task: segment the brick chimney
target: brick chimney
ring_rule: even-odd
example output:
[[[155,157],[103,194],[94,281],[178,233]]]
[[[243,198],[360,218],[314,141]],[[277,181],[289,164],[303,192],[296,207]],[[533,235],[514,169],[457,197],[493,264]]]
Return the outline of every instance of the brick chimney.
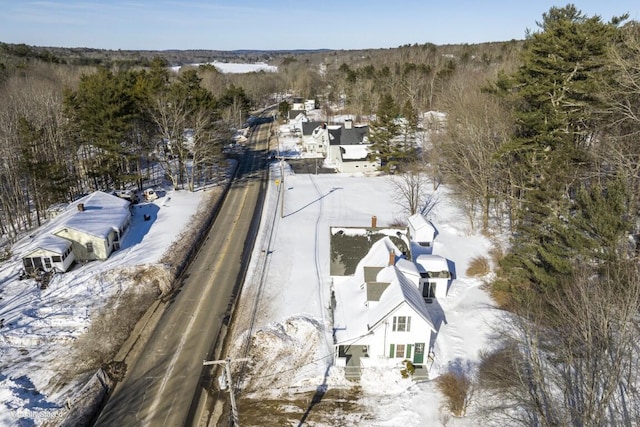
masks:
[[[77,205],[78,211],[83,212],[85,210],[84,205],[83,203],[80,203]]]
[[[377,226],[377,218],[376,216],[372,216],[371,219],[371,228],[376,228]]]
[[[395,264],[395,258],[396,260],[395,254],[393,250],[390,250],[389,253],[389,260],[388,265],[390,266],[394,266]]]

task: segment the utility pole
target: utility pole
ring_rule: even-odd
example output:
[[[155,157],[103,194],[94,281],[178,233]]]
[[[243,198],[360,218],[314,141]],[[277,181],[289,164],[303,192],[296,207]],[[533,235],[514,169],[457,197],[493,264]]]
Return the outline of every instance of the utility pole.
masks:
[[[229,390],[232,410],[232,418],[233,426],[239,427],[238,413],[233,387],[233,382],[231,376],[231,371],[230,366],[231,362],[242,362],[249,361],[249,358],[245,358],[231,359],[229,356],[227,359],[223,360],[207,361],[203,361],[203,366],[214,365],[220,365],[224,364],[225,366],[226,385]]]
[[[284,180],[284,164],[282,156],[280,156],[280,167],[281,175],[280,182],[282,195],[281,199],[280,214],[282,219],[284,216],[284,197],[285,193]]]

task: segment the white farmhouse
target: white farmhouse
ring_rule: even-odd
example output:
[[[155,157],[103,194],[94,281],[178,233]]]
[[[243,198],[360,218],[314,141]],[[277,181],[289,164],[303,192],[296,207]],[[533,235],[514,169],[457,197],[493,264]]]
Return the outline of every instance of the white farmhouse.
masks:
[[[436,332],[426,303],[415,282],[407,278],[395,264],[403,255],[387,236],[375,243],[367,255],[359,264],[354,275],[344,281],[334,284],[335,306],[334,311],[335,365],[344,367],[348,378],[358,378],[362,369],[374,366],[402,367],[404,361],[411,361],[418,370],[424,370],[423,364],[427,362],[427,355]]]

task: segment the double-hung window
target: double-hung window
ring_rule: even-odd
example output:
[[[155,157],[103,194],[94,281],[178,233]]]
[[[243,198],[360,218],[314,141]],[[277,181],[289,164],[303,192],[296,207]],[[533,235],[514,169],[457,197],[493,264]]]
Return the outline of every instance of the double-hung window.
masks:
[[[410,330],[410,321],[411,317],[409,316],[394,316],[393,319],[393,324],[392,331],[403,332],[409,332]]]

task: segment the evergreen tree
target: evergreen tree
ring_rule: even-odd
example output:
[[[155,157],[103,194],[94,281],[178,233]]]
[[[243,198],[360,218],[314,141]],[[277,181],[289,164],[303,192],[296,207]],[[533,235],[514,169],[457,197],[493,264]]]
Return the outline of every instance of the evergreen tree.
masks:
[[[391,171],[396,169],[399,161],[398,156],[399,152],[396,138],[400,135],[401,129],[397,120],[399,116],[399,110],[391,95],[387,93],[381,97],[376,115],[376,119],[371,126],[370,140],[372,141],[372,150],[380,157],[382,170]]]
[[[78,143],[84,151],[85,168],[93,181],[94,190],[118,187],[125,181],[129,162],[134,161],[131,144],[135,142],[130,139],[132,126],[138,111],[133,91],[136,77],[130,72],[122,72],[115,74],[103,67],[94,74],[82,76],[76,91],[68,93],[65,99],[68,114],[79,138]]]
[[[563,8],[554,7],[544,14],[539,31],[530,35],[525,42],[522,53],[522,67],[508,79],[500,81],[498,86],[506,89],[514,105],[517,129],[512,143],[506,145],[500,157],[510,169],[520,175],[516,180],[524,185],[517,192],[520,202],[512,250],[503,263],[503,273],[517,283],[540,290],[557,286],[562,277],[571,273],[585,236],[584,229],[580,234],[569,224],[574,206],[571,201],[581,182],[587,182],[591,159],[590,146],[597,137],[600,126],[599,121],[603,107],[597,96],[607,76],[607,49],[618,33],[619,17],[605,24],[599,17],[586,17],[571,4]]]

